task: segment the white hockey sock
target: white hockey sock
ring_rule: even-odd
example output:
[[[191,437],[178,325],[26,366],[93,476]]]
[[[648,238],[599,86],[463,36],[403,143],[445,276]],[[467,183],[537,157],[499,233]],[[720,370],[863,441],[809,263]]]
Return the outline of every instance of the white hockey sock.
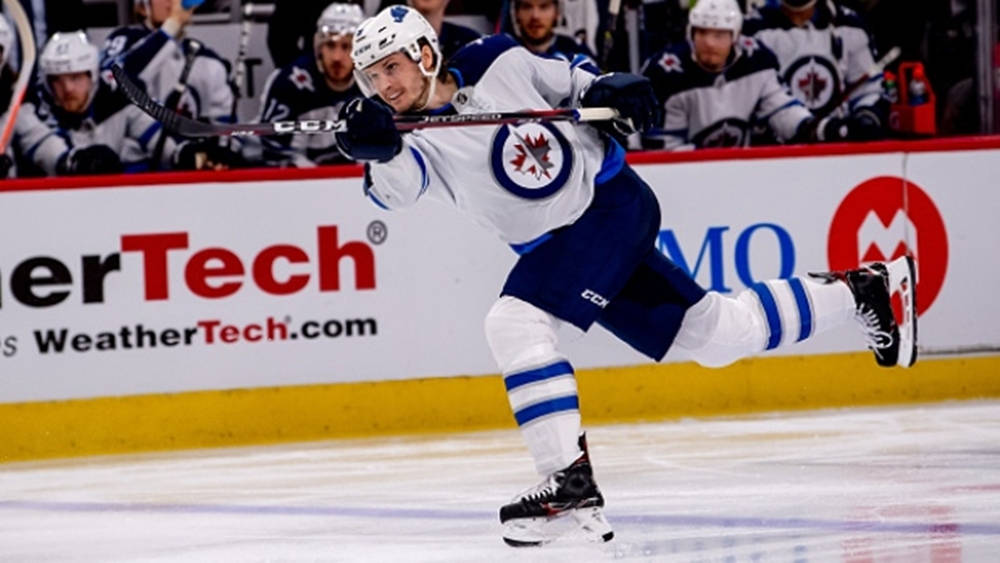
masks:
[[[809,338],[853,319],[855,310],[854,298],[846,284],[838,282],[825,284],[802,278],[791,278],[757,283],[734,299],[710,292],[687,312],[674,342],[676,346],[688,351],[691,359],[707,367],[722,367],[743,358]]]
[[[563,359],[559,358],[538,367],[505,375],[504,379],[513,413],[535,462],[539,475],[548,475],[569,465],[581,454],[578,444],[581,422],[575,377],[571,365]]]
[[[839,282],[824,284],[804,278],[777,279],[756,284],[748,290],[754,292],[764,318],[768,333],[765,349],[769,350],[803,340],[833,328],[853,319],[855,308],[854,298],[846,284]]]
[[[500,298],[487,315],[484,325],[487,339],[504,379],[511,407],[539,473],[545,476],[569,466],[581,453],[578,444],[581,423],[576,383],[573,368],[557,350],[559,319],[528,303],[512,297],[505,296]]]

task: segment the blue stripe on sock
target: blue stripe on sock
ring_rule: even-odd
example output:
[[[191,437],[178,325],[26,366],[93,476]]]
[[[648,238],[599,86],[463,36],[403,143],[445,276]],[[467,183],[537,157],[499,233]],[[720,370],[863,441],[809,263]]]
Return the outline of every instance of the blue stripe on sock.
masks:
[[[801,280],[797,278],[789,278],[788,282],[796,301],[798,307],[800,322],[800,333],[797,341],[801,341],[811,336],[813,329],[813,316],[810,303]]]
[[[523,372],[512,374],[505,377],[505,385],[508,392],[522,386],[546,379],[574,373],[571,365],[565,361],[560,362],[539,368]]]
[[[515,413],[515,418],[519,426],[523,425],[545,415],[562,411],[572,411],[579,410],[579,403],[577,395],[572,395],[541,402],[525,408]]]
[[[769,287],[766,284],[760,283],[750,287],[757,294],[764,311],[769,327],[770,335],[766,349],[770,350],[778,347],[782,338],[782,329],[780,315],[774,298]]]

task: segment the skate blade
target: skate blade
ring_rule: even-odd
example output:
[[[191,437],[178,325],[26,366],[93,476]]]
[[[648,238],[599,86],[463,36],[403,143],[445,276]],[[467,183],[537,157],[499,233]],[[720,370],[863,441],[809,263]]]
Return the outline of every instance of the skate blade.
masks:
[[[503,541],[513,547],[535,547],[544,545],[560,538],[581,533],[588,541],[600,543],[610,541],[614,534],[600,507],[592,507],[567,511],[553,517],[545,517],[514,519],[504,522]]]
[[[503,541],[513,547],[534,547],[547,544],[568,533],[576,527],[573,519],[567,517],[569,512],[564,512],[555,516],[549,517],[519,518],[509,520],[503,524]]]
[[[614,537],[614,533],[609,523],[603,513],[603,509],[599,507],[593,507],[589,508],[579,509],[573,511],[573,516],[582,531],[589,541],[601,543],[610,541]]]
[[[917,360],[917,326],[918,322],[916,296],[916,267],[913,258],[909,256],[905,256],[886,264],[889,276],[889,284],[890,294],[899,292],[902,300],[902,321],[899,325],[899,350],[897,365],[906,368],[911,367]]]

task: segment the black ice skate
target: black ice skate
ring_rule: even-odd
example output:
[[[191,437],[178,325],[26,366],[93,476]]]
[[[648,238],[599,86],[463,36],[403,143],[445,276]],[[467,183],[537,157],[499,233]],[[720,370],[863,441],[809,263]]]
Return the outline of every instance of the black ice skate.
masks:
[[[839,272],[813,273],[809,276],[831,282],[839,280],[845,282],[851,290],[856,302],[856,316],[865,335],[869,347],[874,353],[877,363],[884,367],[902,366],[909,367],[915,363],[917,355],[916,275],[914,260],[910,257],[903,257],[888,263],[873,263],[858,269]],[[902,323],[897,323],[892,310],[891,296],[898,291],[902,301]]]
[[[604,500],[595,482],[587,448],[585,435],[581,435],[579,444],[583,453],[569,466],[551,475],[538,485],[520,494],[510,503],[500,508],[500,520],[504,527],[503,538],[506,543],[515,547],[539,546],[549,542],[575,529],[581,529],[590,541],[609,542],[614,534],[603,514]]]

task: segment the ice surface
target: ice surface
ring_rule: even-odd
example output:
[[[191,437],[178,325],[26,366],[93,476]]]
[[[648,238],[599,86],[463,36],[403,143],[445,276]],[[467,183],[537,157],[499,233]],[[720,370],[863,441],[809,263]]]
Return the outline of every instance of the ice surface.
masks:
[[[543,548],[515,550],[500,542],[497,507],[538,479],[517,430],[403,439],[361,440],[0,465],[0,561],[582,561],[623,560],[686,561],[798,561],[892,562],[1000,561],[1000,402],[971,402],[912,407],[826,411],[590,428],[589,438],[598,481],[608,501],[607,513],[618,537],[603,546],[564,539]]]

